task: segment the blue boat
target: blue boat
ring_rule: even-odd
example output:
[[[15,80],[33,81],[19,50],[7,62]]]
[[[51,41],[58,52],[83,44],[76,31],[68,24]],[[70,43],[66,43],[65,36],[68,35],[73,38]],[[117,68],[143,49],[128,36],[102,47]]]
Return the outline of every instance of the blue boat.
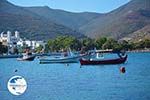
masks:
[[[40,60],[40,64],[44,64],[53,63],[78,63],[79,62],[79,58],[80,59],[83,57],[89,56],[85,54],[78,55],[74,55],[72,52],[68,52],[70,53],[66,55],[67,54],[63,54],[63,57],[62,55],[60,56],[52,56],[44,58],[41,58]]]

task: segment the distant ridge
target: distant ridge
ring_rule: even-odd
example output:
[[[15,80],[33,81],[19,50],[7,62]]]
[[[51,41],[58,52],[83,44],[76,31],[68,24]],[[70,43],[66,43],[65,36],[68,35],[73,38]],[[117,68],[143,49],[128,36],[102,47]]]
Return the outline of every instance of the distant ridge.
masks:
[[[91,38],[96,38],[105,36],[110,37],[117,39],[127,38],[136,39],[133,37],[137,37],[137,39],[142,39],[146,37],[150,37],[150,32],[148,28],[149,28],[150,24],[150,0],[132,0],[128,3],[108,13],[103,14],[97,13],[87,12],[79,13],[75,13],[62,10],[49,8],[48,6],[38,7],[23,7],[17,6],[8,2],[7,0],[0,0],[0,32],[4,31],[5,30],[13,30],[11,31],[17,30],[21,32],[21,36],[24,37],[32,39],[43,40],[47,40],[51,38],[54,38],[60,35],[67,35],[74,36],[78,38],[83,38],[81,37],[87,36]],[[146,34],[144,36],[140,35],[142,34]]]
[[[58,9],[52,9],[47,6],[43,6],[45,7],[28,7],[24,8],[40,16],[50,20],[56,23],[58,23],[71,28],[77,30],[83,25],[87,24],[87,23],[93,19],[94,19],[100,16],[102,14],[97,13],[87,12],[79,13],[75,13],[62,10]]]

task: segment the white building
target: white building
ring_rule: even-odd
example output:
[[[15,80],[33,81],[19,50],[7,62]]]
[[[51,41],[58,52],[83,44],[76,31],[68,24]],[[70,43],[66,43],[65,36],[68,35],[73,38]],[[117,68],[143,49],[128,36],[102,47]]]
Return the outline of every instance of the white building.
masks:
[[[14,52],[14,48],[17,47],[17,43],[19,40],[20,39],[19,32],[17,31],[14,32],[14,35],[11,35],[13,34],[9,31],[5,32],[2,32],[0,35],[0,43],[1,41],[3,45],[7,45],[8,49],[8,53],[13,53]]]
[[[3,44],[3,45],[7,45],[9,50],[7,51],[10,52],[14,52],[12,51],[13,49],[13,48],[18,46],[21,47],[25,45],[27,45],[27,46],[32,48],[30,49],[34,49],[40,46],[41,44],[44,48],[45,46],[45,44],[47,44],[42,41],[37,41],[23,40],[21,39],[18,31],[15,31],[13,36],[12,33],[9,31],[6,32],[2,32],[0,35],[0,42],[4,43]]]
[[[24,44],[27,45],[27,46],[32,48],[33,49],[34,49],[40,46],[41,44],[44,48],[46,43],[42,41],[36,41],[24,40],[26,41],[21,40],[17,42],[17,45],[22,47]]]
[[[5,45],[9,46],[12,45],[12,46],[16,44],[17,44],[17,43],[20,39],[19,32],[17,31],[16,30],[13,37],[12,33],[9,31],[5,32],[2,32],[0,36],[0,42],[1,42]]]

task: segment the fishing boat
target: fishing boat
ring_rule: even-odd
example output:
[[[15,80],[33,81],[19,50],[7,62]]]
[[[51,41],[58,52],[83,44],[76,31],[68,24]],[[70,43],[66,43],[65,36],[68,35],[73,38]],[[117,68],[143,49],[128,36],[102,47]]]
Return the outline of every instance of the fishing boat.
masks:
[[[65,56],[60,55],[62,56],[53,56],[45,58],[40,59],[40,64],[44,64],[55,63],[75,63],[79,62],[79,58],[80,59],[83,57],[89,56],[86,54],[79,55],[75,55],[71,53],[70,54],[66,56],[67,55],[63,54]]]
[[[80,64],[83,65],[96,65],[109,64],[118,64],[125,63],[125,62],[127,59],[127,55],[123,54],[123,57],[120,53],[116,53],[118,54],[119,57],[118,58],[106,59],[97,59],[99,58],[93,59],[83,59],[85,58],[80,59]],[[117,52],[111,51],[102,51],[103,53],[107,53],[112,52],[110,53],[115,53]],[[99,53],[101,52],[96,52]]]
[[[33,53],[27,53],[23,54],[23,57],[19,58],[16,59],[19,61],[33,61],[34,60],[36,56],[34,55],[31,54]]]

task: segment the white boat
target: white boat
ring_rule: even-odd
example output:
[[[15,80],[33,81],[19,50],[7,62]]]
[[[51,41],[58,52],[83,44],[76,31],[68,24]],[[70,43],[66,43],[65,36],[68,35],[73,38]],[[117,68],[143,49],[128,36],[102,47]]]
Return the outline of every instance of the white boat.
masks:
[[[69,53],[71,54],[68,56],[54,56],[46,58],[44,58],[40,59],[40,63],[42,64],[51,63],[75,63],[79,62],[79,58],[80,59],[83,57],[88,56],[86,54],[80,55],[73,55],[73,53]]]
[[[23,57],[19,58],[16,59],[19,61],[33,61],[35,57],[36,56],[31,54],[33,53],[27,53],[23,54]]]

